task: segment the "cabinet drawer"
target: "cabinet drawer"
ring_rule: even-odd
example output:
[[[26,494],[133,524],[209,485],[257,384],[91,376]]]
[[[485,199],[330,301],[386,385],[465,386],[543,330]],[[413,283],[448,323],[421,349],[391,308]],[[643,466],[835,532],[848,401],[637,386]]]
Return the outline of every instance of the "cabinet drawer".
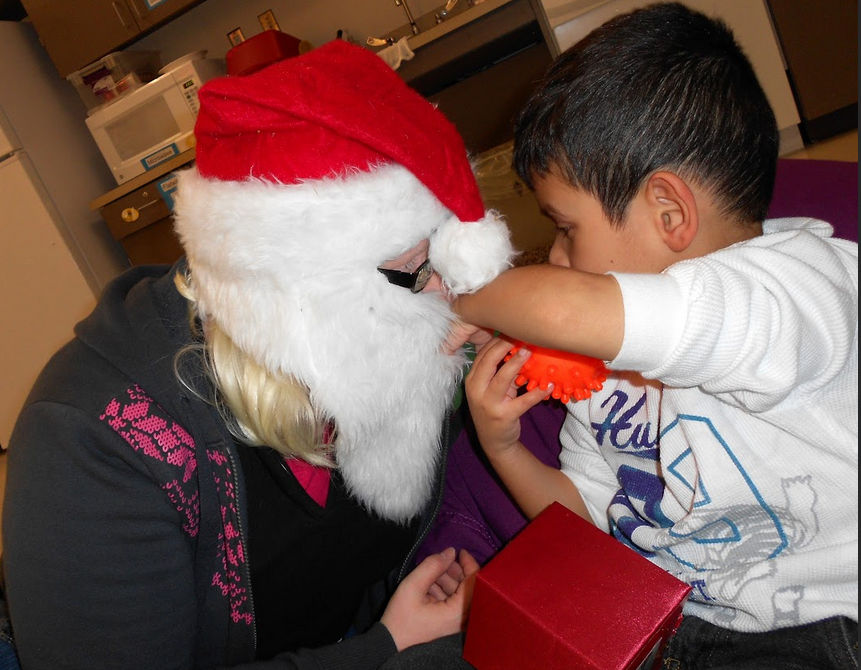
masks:
[[[121,244],[133,265],[160,263],[172,264],[181,256],[182,250],[179,242],[173,231],[173,217],[169,203],[175,183],[174,174],[168,174],[150,182],[127,194],[103,206],[100,211],[112,236]]]
[[[159,220],[171,216],[171,210],[161,193],[156,183],[152,182],[128,194],[105,206],[102,210],[102,214],[113,237],[119,241],[131,234]]]
[[[155,222],[127,236],[120,241],[132,265],[161,264],[171,265],[179,259],[183,252],[180,244],[173,231],[173,219],[169,217]]]

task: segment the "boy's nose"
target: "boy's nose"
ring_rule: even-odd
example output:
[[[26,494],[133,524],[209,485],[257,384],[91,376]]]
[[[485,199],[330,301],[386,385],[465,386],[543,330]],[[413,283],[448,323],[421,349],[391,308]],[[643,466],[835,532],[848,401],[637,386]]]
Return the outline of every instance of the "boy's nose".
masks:
[[[558,242],[555,242],[551,247],[548,257],[548,264],[564,267],[570,267],[569,257]]]

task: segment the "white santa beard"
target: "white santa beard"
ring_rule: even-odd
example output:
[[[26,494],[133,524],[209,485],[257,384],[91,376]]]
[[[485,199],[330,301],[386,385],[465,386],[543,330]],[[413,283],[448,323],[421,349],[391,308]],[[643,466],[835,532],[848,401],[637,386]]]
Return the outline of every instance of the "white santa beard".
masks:
[[[395,307],[390,315],[379,320],[373,329],[364,333],[360,353],[347,342],[327,354],[327,367],[338,370],[341,383],[327,379],[312,387],[312,401],[325,409],[335,422],[338,432],[334,456],[350,493],[369,509],[388,519],[405,521],[419,513],[432,495],[433,481],[441,453],[440,440],[441,427],[465,363],[463,356],[448,356],[443,351],[443,345],[452,314],[447,304],[437,296],[411,294],[403,288],[389,287],[402,293],[420,309],[406,314]],[[357,324],[345,320],[342,332],[355,332]]]

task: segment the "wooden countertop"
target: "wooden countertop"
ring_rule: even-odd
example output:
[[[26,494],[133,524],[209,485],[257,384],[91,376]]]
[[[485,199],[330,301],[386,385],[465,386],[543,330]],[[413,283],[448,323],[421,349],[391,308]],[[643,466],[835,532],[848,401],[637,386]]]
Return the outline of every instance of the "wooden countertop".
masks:
[[[114,201],[148,184],[162,176],[187,164],[195,159],[195,149],[190,149],[130,180],[90,202],[89,206],[92,211],[97,211]]]

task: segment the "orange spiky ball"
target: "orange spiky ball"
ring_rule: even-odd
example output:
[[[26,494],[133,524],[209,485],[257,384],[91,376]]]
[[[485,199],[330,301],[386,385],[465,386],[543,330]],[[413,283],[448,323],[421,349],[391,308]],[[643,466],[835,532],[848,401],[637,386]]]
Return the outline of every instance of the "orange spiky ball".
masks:
[[[552,382],[554,388],[544,399],[555,398],[566,404],[572,398],[577,401],[589,398],[593,391],[601,390],[607,378],[607,371],[603,362],[591,357],[539,347],[524,345],[533,353],[524,364],[514,383],[518,386],[526,385],[527,392],[539,387],[545,391]],[[524,344],[519,341],[511,350],[504,360],[508,361]]]

